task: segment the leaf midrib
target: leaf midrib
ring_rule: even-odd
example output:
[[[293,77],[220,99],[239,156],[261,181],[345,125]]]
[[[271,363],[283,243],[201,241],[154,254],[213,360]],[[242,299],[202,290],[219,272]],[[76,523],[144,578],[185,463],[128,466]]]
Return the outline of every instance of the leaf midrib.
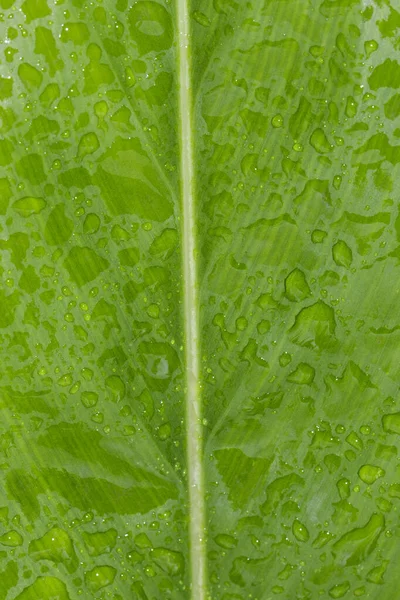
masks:
[[[187,472],[188,476],[191,589],[191,600],[206,600],[206,571],[205,548],[205,518],[202,447],[201,402],[199,380],[200,376],[199,361],[199,314],[196,255],[195,224],[195,204],[193,142],[192,134],[193,128],[191,83],[191,39],[188,0],[178,0],[177,9],[179,96],[180,171],[182,220],[182,250],[184,317],[185,363],[186,445]]]

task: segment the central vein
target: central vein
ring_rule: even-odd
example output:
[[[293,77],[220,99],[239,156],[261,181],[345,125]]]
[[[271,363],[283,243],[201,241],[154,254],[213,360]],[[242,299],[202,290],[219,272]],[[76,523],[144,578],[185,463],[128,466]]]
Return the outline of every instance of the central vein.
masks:
[[[190,536],[191,592],[191,600],[206,600],[205,519],[202,446],[201,404],[199,378],[199,324],[195,243],[194,178],[192,127],[192,117],[190,51],[191,45],[188,0],[178,0],[179,80],[180,136],[181,163],[180,168],[183,219],[182,228],[183,241],[182,248],[183,257],[185,338],[187,452],[190,517]]]

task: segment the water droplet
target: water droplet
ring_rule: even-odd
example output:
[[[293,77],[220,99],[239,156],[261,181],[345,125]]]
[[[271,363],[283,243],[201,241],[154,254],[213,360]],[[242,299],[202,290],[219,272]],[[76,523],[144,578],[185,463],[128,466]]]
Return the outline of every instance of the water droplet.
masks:
[[[385,432],[390,433],[400,434],[400,412],[396,412],[398,413],[387,414],[382,417],[382,425]]]
[[[292,531],[297,540],[303,542],[307,542],[309,539],[309,534],[308,530],[304,524],[302,523],[297,519],[295,519],[292,525]]]
[[[3,546],[15,547],[19,546],[23,544],[23,538],[17,531],[13,530],[11,530],[1,536],[0,537],[0,544],[5,545]]]
[[[292,358],[291,354],[287,353],[289,352],[285,352],[281,354],[279,358],[279,363],[281,367],[285,367],[286,366],[291,362]]]
[[[194,20],[199,24],[204,27],[208,27],[212,24],[211,23],[207,16],[203,13],[199,11],[194,11],[192,15]]]
[[[84,134],[81,138],[79,142],[78,149],[78,155],[81,159],[87,155],[94,153],[100,146],[100,144],[97,136],[93,131],[88,133]]]
[[[72,42],[78,45],[84,44],[89,38],[89,32],[88,28],[86,24],[82,22],[66,22],[62,27],[60,38],[63,43]]]
[[[345,565],[356,565],[363,561],[373,550],[379,537],[383,530],[385,525],[385,520],[382,514],[373,514],[365,526],[360,528],[356,528],[344,534],[333,546],[332,551],[337,560]]]
[[[57,382],[58,384],[59,385],[63,387],[69,386],[72,384],[73,380],[72,375],[68,373],[59,378]]]
[[[27,196],[17,200],[13,204],[13,208],[23,217],[28,217],[39,213],[46,207],[46,202],[43,198]]]
[[[384,477],[385,473],[383,469],[378,466],[370,465],[371,464],[366,464],[359,469],[358,474],[361,480],[365,483],[369,485],[373,484],[377,479]]]
[[[348,443],[356,449],[361,451],[362,449],[363,451],[363,442],[359,437],[353,430],[346,438],[346,442]]]
[[[101,223],[100,219],[96,213],[89,213],[86,217],[83,226],[83,232],[86,234],[93,234],[97,232],[99,228]]]
[[[293,383],[310,385],[313,381],[315,376],[315,369],[310,365],[306,363],[299,363],[295,370],[289,374],[286,381]]]
[[[310,138],[310,143],[312,146],[318,153],[323,154],[331,152],[332,148],[323,130],[319,128],[315,129]]]
[[[151,552],[151,557],[155,564],[159,566],[162,570],[168,574],[173,575],[178,575],[183,573],[185,563],[183,555],[181,552],[173,551],[162,547],[154,548]]]
[[[352,96],[348,96],[346,104],[345,113],[348,118],[354,118],[357,112],[358,104]]]
[[[364,47],[367,58],[369,58],[370,55],[377,50],[379,46],[377,42],[374,40],[369,40],[364,43]]]
[[[81,393],[81,401],[83,405],[87,408],[91,408],[95,406],[97,404],[98,400],[98,394],[94,392],[86,391]]]
[[[90,591],[95,592],[113,583],[117,572],[116,568],[106,565],[96,566],[92,570],[85,573],[85,581]]]
[[[283,118],[281,114],[277,114],[272,118],[271,123],[274,128],[279,128],[283,126]]]
[[[342,240],[340,240],[336,243],[335,243],[332,249],[332,253],[333,259],[338,266],[342,266],[348,268],[350,267],[353,259],[352,251],[347,244]]]
[[[147,535],[143,532],[143,533],[138,534],[134,539],[135,544],[141,549],[152,548],[152,544],[150,540]]]
[[[341,478],[337,483],[337,488],[341,499],[347,499],[350,495],[350,481],[345,478]]]
[[[72,567],[76,567],[77,560],[72,542],[67,532],[60,528],[54,527],[44,534],[41,538],[34,540],[30,543],[28,552],[32,559],[39,561],[40,560],[49,560],[57,564],[62,563],[66,564],[68,570]]]
[[[312,242],[316,244],[322,243],[327,235],[327,232],[317,229],[313,231],[311,237]]]
[[[349,591],[350,587],[350,583],[347,581],[344,582],[339,584],[337,584],[331,588],[330,587],[329,594],[333,599],[341,598]]]
[[[91,533],[87,532],[83,532],[82,536],[86,547],[90,556],[99,556],[105,553],[110,553],[116,544],[117,538],[117,531],[113,528],[104,531],[100,532],[102,531]]]
[[[289,300],[296,302],[303,300],[310,295],[311,295],[311,291],[307,282],[304,272],[297,268],[296,268],[286,277],[285,282],[285,293]]]
[[[134,86],[136,82],[136,77],[133,71],[130,67],[127,67],[125,70],[125,82],[127,87],[130,88]]]
[[[226,549],[231,549],[237,546],[238,540],[234,537],[230,535],[226,534],[218,534],[214,539],[215,543],[219,546]]]
[[[171,437],[171,427],[170,423],[163,423],[163,424],[159,426],[158,431],[157,431],[159,439],[163,441]]]

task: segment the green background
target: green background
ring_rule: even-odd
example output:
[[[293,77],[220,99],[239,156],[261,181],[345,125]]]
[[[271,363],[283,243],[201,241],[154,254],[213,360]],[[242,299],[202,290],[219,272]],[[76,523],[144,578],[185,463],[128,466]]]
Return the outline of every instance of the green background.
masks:
[[[392,600],[398,595],[399,410],[400,309],[399,304],[400,222],[398,200],[400,149],[400,15],[393,0],[193,0],[190,6],[197,240],[207,526],[208,593],[211,600],[299,600],[352,597]],[[0,0],[0,254],[1,259],[0,318],[1,375],[0,384],[0,600],[190,599],[184,366],[180,170],[176,2],[169,2]]]

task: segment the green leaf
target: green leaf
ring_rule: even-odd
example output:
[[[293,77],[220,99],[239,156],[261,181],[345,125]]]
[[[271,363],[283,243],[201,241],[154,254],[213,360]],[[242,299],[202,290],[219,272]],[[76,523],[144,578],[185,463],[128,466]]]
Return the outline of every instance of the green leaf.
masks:
[[[392,0],[136,0],[98,0],[0,0],[0,265],[2,280],[0,303],[1,374],[0,385],[0,600],[161,600],[265,600],[275,597],[293,600],[352,597],[393,600],[399,590],[397,516],[400,488],[398,461],[400,425],[399,381],[400,337],[399,279],[400,85],[399,6]]]

